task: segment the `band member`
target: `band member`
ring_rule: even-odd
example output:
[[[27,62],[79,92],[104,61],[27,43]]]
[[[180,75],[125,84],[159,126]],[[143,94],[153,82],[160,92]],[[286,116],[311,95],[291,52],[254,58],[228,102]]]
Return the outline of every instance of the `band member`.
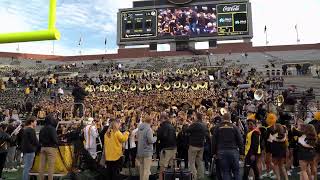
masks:
[[[275,172],[277,179],[278,180],[282,179],[281,178],[281,172],[285,180],[288,180],[288,177],[287,172],[285,167],[285,163],[287,150],[288,143],[287,145],[287,132],[286,127],[280,124],[276,124],[274,127],[274,130],[272,134],[271,132],[272,140],[271,150],[272,156],[272,160],[274,167]]]
[[[264,137],[265,151],[266,155],[265,158],[265,162],[266,166],[267,176],[270,177],[272,176],[272,171],[273,167],[272,160],[272,135],[271,135],[273,131],[275,123],[276,123],[277,119],[276,115],[272,113],[270,113],[267,115],[266,124],[268,126],[264,129],[264,134],[263,139]]]
[[[320,138],[320,112],[316,112],[315,114],[314,112],[314,120],[313,120],[309,123],[312,124],[315,128],[317,135],[318,138]],[[320,160],[320,143],[319,141],[316,145],[315,149],[316,151],[315,164],[319,164]]]
[[[302,124],[300,129],[299,130],[293,129],[293,134],[298,136],[298,157],[299,163],[301,170],[300,179],[302,180],[306,180],[313,179],[312,174],[315,178],[317,175],[316,171],[317,165],[316,165],[314,160],[316,155],[315,148],[317,141],[317,134],[315,129],[313,125],[309,125]],[[311,174],[306,173],[310,171],[309,167],[311,167]]]
[[[88,118],[88,124],[83,130],[85,142],[85,148],[90,154],[93,159],[96,159],[97,155],[97,145],[96,140],[99,135],[96,125],[96,121],[92,118]]]
[[[248,130],[247,137],[246,135],[245,154],[245,163],[243,180],[247,180],[249,175],[250,169],[253,169],[255,177],[256,180],[260,179],[259,178],[258,162],[258,158],[261,154],[260,140],[260,136],[261,134],[259,128],[257,128],[257,122],[255,119],[251,118],[247,120]]]

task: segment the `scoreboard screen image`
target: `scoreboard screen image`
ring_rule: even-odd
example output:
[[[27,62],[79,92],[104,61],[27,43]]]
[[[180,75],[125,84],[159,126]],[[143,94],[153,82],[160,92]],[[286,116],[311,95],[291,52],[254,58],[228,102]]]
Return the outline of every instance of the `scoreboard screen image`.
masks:
[[[248,2],[230,2],[226,3],[212,2],[205,2],[207,3],[195,4],[191,4],[184,6],[162,6],[150,8],[123,9],[119,11],[119,15],[120,20],[118,26],[118,44],[131,44],[164,43],[172,42],[179,38],[197,41],[201,41],[213,39],[219,40],[228,39],[252,38],[251,13],[251,4]]]
[[[158,9],[158,35],[161,37],[166,37],[168,38],[178,36],[188,36],[192,37],[203,36],[213,36],[217,34],[216,5],[210,5],[208,6],[195,6],[184,8],[174,8]]]

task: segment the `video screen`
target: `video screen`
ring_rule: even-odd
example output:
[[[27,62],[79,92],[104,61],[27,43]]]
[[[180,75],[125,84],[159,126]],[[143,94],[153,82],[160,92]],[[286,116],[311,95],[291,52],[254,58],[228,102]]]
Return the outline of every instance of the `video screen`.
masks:
[[[158,9],[158,36],[163,37],[186,36],[192,36],[190,37],[199,36],[205,36],[216,35],[217,33],[216,5],[199,5],[197,6],[188,7],[182,8],[174,8]]]

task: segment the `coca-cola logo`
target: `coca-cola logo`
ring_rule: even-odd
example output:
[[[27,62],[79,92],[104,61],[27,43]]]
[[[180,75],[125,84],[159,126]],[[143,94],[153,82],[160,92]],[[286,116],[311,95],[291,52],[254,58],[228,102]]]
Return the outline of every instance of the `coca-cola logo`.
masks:
[[[233,12],[240,11],[240,5],[233,5],[231,6],[224,6],[223,8],[223,12]]]
[[[171,3],[176,4],[186,4],[191,2],[193,0],[167,0]]]

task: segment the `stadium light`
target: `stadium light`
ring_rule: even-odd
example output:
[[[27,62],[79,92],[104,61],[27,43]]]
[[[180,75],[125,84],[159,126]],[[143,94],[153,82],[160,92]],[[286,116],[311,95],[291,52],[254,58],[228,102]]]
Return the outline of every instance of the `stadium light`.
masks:
[[[8,33],[0,34],[0,44],[2,43],[6,43],[25,42],[35,41],[54,40],[59,40],[60,38],[60,34],[58,30],[57,30],[55,26],[56,22],[56,8],[57,0],[50,0],[49,12],[48,21],[48,29],[46,30],[41,30],[29,32],[22,32]]]

